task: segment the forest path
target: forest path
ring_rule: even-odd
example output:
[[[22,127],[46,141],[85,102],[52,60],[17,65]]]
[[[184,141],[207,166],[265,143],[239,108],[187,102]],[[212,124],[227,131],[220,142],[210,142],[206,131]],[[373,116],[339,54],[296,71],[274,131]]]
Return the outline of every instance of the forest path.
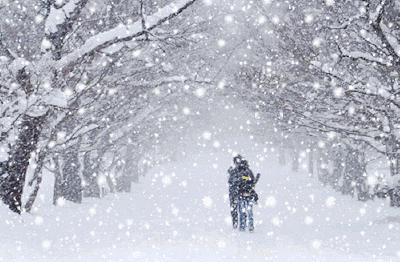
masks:
[[[0,243],[0,261],[225,261],[397,261],[398,244],[400,240],[398,216],[398,210],[389,208],[385,201],[361,203],[324,188],[303,173],[293,173],[284,168],[276,167],[273,160],[265,160],[252,170],[263,173],[257,188],[261,201],[255,208],[256,231],[252,233],[233,231],[231,226],[227,196],[226,171],[231,158],[210,152],[164,165],[150,171],[137,185],[133,185],[133,193],[109,195],[103,199],[86,199],[82,205],[67,204],[63,207],[44,206],[34,216],[25,214],[16,224],[4,217],[1,229],[2,235],[9,239]],[[251,156],[249,161],[252,166]]]

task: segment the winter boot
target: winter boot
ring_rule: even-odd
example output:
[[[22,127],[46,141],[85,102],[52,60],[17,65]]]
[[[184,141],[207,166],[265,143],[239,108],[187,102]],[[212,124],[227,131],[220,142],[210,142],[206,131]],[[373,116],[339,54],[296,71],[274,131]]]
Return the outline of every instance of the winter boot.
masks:
[[[238,227],[238,221],[237,220],[235,221],[234,219],[233,224],[233,229],[237,229]]]
[[[249,232],[252,233],[254,232],[254,226],[250,226],[249,228]]]

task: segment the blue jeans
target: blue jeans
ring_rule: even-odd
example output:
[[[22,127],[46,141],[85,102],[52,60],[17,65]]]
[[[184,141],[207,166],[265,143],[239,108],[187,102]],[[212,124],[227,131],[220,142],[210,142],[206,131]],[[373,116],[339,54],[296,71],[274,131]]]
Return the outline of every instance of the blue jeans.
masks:
[[[254,229],[253,210],[253,204],[254,204],[252,200],[248,198],[241,198],[243,197],[239,198],[239,204],[240,224],[240,230],[244,231],[246,229],[247,221],[248,219],[248,226],[249,230],[253,230]]]

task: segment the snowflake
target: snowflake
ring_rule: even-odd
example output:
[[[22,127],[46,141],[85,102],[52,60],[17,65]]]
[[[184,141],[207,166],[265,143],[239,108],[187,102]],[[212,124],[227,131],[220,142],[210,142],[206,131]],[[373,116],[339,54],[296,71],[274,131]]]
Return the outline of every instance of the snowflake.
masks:
[[[81,108],[78,110],[78,114],[82,115],[83,114],[86,112],[85,108]]]
[[[133,219],[128,219],[127,218],[126,223],[128,227],[133,225]]]
[[[317,47],[317,48],[321,46],[322,40],[321,39],[317,37],[318,38],[316,38],[312,41],[312,45],[315,47]]]
[[[42,243],[42,248],[45,249],[49,249],[51,246],[51,241],[47,240],[43,240]]]
[[[325,0],[325,4],[328,6],[333,6],[335,4],[335,0]]]
[[[34,222],[36,225],[42,225],[44,221],[43,217],[39,216],[36,216]]]
[[[232,220],[231,216],[226,216],[224,220],[227,225],[231,225],[232,221]]]
[[[64,91],[64,95],[68,97],[72,96],[73,95],[73,91],[69,88],[66,88]]]
[[[220,240],[217,242],[217,246],[220,248],[225,248],[226,246],[226,242],[224,240]]]
[[[132,56],[135,58],[139,57],[141,55],[142,51],[140,50],[136,50],[132,52]]]
[[[207,208],[211,208],[213,204],[213,201],[211,197],[207,196],[203,197],[202,201],[204,206]]]
[[[224,47],[226,45],[226,41],[223,39],[219,39],[217,43],[219,47]]]
[[[336,133],[332,131],[331,131],[327,133],[327,136],[329,140],[333,140],[336,136]]]
[[[163,177],[162,180],[163,186],[167,186],[171,185],[172,181],[171,177],[167,175]]]
[[[40,15],[35,16],[35,23],[39,24],[43,22],[44,21],[44,17],[43,16],[39,14]]]
[[[355,112],[355,108],[352,106],[351,105],[348,109],[348,111],[349,115],[353,115]]]
[[[179,209],[175,207],[173,207],[172,210],[172,214],[175,216],[177,216],[179,212]]]
[[[206,89],[204,88],[198,88],[197,90],[196,88],[195,95],[200,98],[204,97],[206,93]]]
[[[258,24],[262,25],[263,24],[267,21],[266,17],[264,16],[260,16],[257,20]]]
[[[224,18],[225,22],[228,23],[232,23],[234,20],[232,15],[226,15]]]
[[[281,226],[282,222],[282,220],[277,216],[276,216],[272,218],[271,221],[271,222],[273,225],[278,227]]]
[[[328,197],[325,202],[326,206],[329,208],[333,207],[334,205],[335,207],[336,202],[336,198],[332,196],[330,197]]]
[[[111,88],[109,90],[108,88],[108,93],[109,95],[113,95],[118,91],[114,88]]]
[[[160,89],[159,88],[155,88],[153,91],[154,94],[156,95],[160,95],[161,93]]]
[[[190,108],[186,107],[185,106],[182,110],[183,114],[185,115],[189,115],[191,112]]]
[[[216,141],[213,142],[213,147],[218,148],[221,146],[220,142],[216,140]]]
[[[309,14],[305,15],[304,21],[308,24],[312,23],[314,20],[314,16],[312,14]]]
[[[50,49],[52,46],[51,42],[46,38],[44,38],[41,44],[41,48],[44,50]]]
[[[92,216],[94,216],[96,213],[96,208],[95,207],[91,207],[89,210],[89,214]]]
[[[64,140],[66,136],[66,132],[62,131],[58,132],[57,133],[57,141],[59,141],[59,142]]]
[[[338,98],[342,97],[344,94],[344,89],[340,87],[338,87],[334,89],[333,92],[335,97]]]
[[[313,240],[311,244],[312,248],[316,249],[320,249],[321,245],[321,241],[319,240]]]
[[[314,221],[314,219],[310,216],[306,216],[304,220],[304,223],[307,225],[311,225]]]
[[[277,202],[275,197],[274,196],[270,196],[268,197],[267,197],[265,202],[265,206],[268,207],[272,208],[276,206],[276,202]]]
[[[99,175],[97,179],[97,182],[99,186],[105,186],[107,182],[105,175]]]
[[[277,16],[273,16],[272,21],[274,24],[278,24],[280,22],[280,18]]]
[[[65,205],[66,201],[63,197],[59,197],[61,198],[58,198],[56,202],[57,204],[57,206],[61,207]]]
[[[202,135],[203,139],[208,140],[210,140],[212,136],[212,133],[208,131],[204,131]]]
[[[224,88],[226,84],[225,80],[221,80],[220,82],[219,80],[218,86],[217,84],[218,89],[224,89]]]
[[[78,83],[76,86],[76,90],[79,91],[83,91],[86,87],[86,85],[82,83]]]

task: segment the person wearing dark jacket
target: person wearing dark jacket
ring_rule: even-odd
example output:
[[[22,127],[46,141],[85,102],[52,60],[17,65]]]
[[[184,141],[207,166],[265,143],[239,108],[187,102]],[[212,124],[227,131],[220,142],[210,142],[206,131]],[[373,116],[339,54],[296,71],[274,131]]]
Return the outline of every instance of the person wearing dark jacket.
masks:
[[[230,208],[232,220],[233,227],[235,230],[238,226],[238,220],[239,188],[239,182],[240,184],[239,175],[239,169],[238,169],[241,158],[240,154],[234,158],[234,167],[230,167],[228,171],[229,177],[228,181],[229,187],[229,194]]]
[[[247,217],[248,219],[249,231],[253,232],[254,227],[252,207],[258,200],[258,196],[254,188],[259,178],[259,173],[255,178],[248,165],[248,162],[239,155],[234,158],[235,167],[228,170],[229,176],[229,196],[231,209],[231,213],[233,225],[234,229],[238,227],[238,210],[240,215],[240,230],[244,231],[246,227]]]

